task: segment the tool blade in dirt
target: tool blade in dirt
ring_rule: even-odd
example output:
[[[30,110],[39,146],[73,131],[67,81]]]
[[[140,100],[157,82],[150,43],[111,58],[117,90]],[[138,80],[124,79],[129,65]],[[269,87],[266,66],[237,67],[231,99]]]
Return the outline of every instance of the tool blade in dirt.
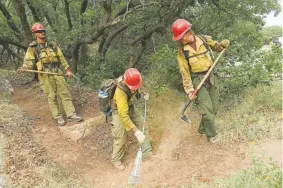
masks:
[[[128,181],[128,184],[133,185],[139,184],[140,182],[141,175],[142,161],[142,149],[141,146],[137,154],[134,165],[133,169]]]
[[[191,100],[188,100],[185,105],[182,111],[181,115],[181,119],[188,123],[189,126],[191,123],[191,122],[187,116],[185,114],[186,109],[188,108],[191,102]]]
[[[188,123],[190,126],[191,122],[187,117],[188,116],[182,115],[181,119]]]

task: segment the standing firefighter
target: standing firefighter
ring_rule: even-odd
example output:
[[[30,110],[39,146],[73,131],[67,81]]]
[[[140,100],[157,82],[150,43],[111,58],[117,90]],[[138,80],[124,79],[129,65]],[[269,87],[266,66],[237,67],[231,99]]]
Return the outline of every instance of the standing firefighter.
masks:
[[[32,31],[36,37],[36,41],[30,43],[25,56],[23,66],[19,68],[19,72],[23,72],[27,69],[36,69],[39,71],[54,73],[62,73],[60,67],[66,70],[66,76],[70,78],[72,77],[72,73],[70,68],[59,47],[56,43],[52,42],[48,42],[46,39],[46,32],[44,26],[41,24],[37,23],[32,26]],[[65,121],[60,111],[58,105],[57,96],[57,92],[61,100],[68,119],[68,121],[81,121],[84,119],[76,114],[75,109],[73,105],[71,96],[65,81],[64,77],[60,76],[47,74],[43,74],[39,73],[38,77],[40,82],[40,85],[44,93],[47,95],[48,99],[49,106],[53,116],[53,118],[57,120],[59,126],[65,125]]]
[[[144,133],[141,131],[144,125],[144,121],[143,118],[137,110],[133,102],[135,98],[140,98],[141,94],[139,90],[142,85],[142,78],[140,73],[137,69],[131,68],[124,73],[123,80],[119,80],[115,92],[113,100],[111,129],[114,140],[112,157],[111,162],[118,170],[122,170],[126,167],[121,163],[125,151],[126,133],[128,131],[132,131],[136,137],[140,144],[142,142],[142,147],[143,157],[149,157],[152,153],[152,149],[149,138],[148,126],[146,124],[144,128]],[[144,95],[144,99],[148,100],[148,94]]]
[[[196,104],[198,105],[200,112],[202,116],[198,131],[202,135],[206,135],[207,139],[212,143],[215,143],[219,141],[219,137],[216,132],[215,127],[215,118],[217,113],[219,96],[219,88],[218,79],[215,73],[211,73],[209,77],[201,88],[196,96],[192,95],[195,89],[204,77],[204,76],[212,65],[214,60],[212,50],[220,52],[223,48],[227,48],[229,45],[229,40],[224,40],[220,42],[214,41],[208,36],[203,36],[195,35],[191,29],[192,25],[186,20],[182,19],[179,19],[174,22],[172,26],[173,36],[173,40],[180,42],[180,46],[178,50],[178,55],[177,57],[180,70],[182,76],[184,89],[188,96],[190,100],[196,100]]]

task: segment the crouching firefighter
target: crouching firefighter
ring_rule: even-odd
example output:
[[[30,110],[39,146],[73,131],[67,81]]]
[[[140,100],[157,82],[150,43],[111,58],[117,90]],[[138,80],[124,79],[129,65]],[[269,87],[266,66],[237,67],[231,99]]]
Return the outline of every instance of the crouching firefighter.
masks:
[[[213,64],[214,59],[213,55],[212,50],[219,52],[228,47],[229,45],[229,40],[223,40],[220,42],[214,41],[210,36],[195,35],[191,29],[192,25],[187,20],[179,19],[174,22],[172,26],[173,38],[174,41],[178,41],[180,44],[177,57],[181,75],[182,77],[184,89],[190,100],[196,100],[198,107],[202,116],[199,127],[198,131],[201,135],[206,136],[211,143],[215,143],[219,141],[219,136],[216,132],[215,125],[215,118],[217,113],[219,97],[219,86],[218,79],[215,72],[211,73],[209,77],[201,88],[197,94],[197,96],[193,95],[195,90],[202,80],[209,69]]]
[[[66,76],[70,78],[72,77],[72,72],[58,45],[53,42],[48,42],[46,39],[46,30],[42,24],[37,23],[32,26],[32,31],[37,40],[30,43],[24,58],[23,66],[18,69],[18,72],[23,72],[27,69],[35,69],[39,71],[54,73],[61,73],[60,66],[66,71]],[[76,114],[74,106],[72,102],[72,98],[67,85],[63,76],[54,75],[48,74],[43,74],[39,73],[38,78],[40,82],[40,85],[43,91],[48,97],[48,103],[53,116],[53,118],[57,120],[59,126],[65,125],[65,121],[62,115],[58,106],[57,93],[60,98],[65,112],[67,117],[68,121],[81,121],[84,119]]]
[[[121,162],[125,152],[125,147],[127,132],[129,131],[133,132],[139,143],[143,143],[142,145],[143,157],[146,158],[152,155],[152,147],[150,143],[148,127],[147,125],[148,124],[144,125],[144,121],[142,115],[138,111],[134,104],[134,99],[138,99],[142,97],[147,101],[149,97],[147,93],[141,93],[139,89],[142,87],[142,78],[140,73],[137,69],[131,68],[125,72],[123,77],[118,81],[116,89],[114,95],[112,103],[112,115],[111,128],[112,134],[114,138],[113,151],[111,161],[112,163],[117,169],[122,170],[126,167]],[[141,131],[144,126],[144,132]]]

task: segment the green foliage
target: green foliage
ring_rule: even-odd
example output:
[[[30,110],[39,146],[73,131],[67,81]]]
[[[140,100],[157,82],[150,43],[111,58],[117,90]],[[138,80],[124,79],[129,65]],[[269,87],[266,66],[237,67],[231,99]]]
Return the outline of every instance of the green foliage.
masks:
[[[274,41],[278,41],[279,37],[282,37],[282,27],[278,26],[269,26],[267,27],[263,27],[262,31],[261,32],[263,36],[263,37],[264,44],[269,44],[269,42]]]
[[[245,188],[265,188],[269,187],[276,188],[281,188],[282,186],[282,169],[275,164],[276,163],[271,162],[267,165],[262,161],[254,156],[253,157],[253,166],[247,170],[243,170],[242,172],[231,175],[229,178],[223,179],[216,179],[216,187],[223,188],[240,188],[238,187]]]
[[[101,60],[97,55],[90,56],[84,66],[80,66],[79,68],[79,72],[81,72],[80,76],[82,77],[82,80],[87,86],[98,89],[101,83],[104,79],[116,78],[122,75],[123,75],[125,69],[127,68],[128,64],[128,58],[127,54],[121,54],[120,51],[116,50],[112,50],[106,58],[106,59],[102,65]]]
[[[150,66],[147,70],[145,67],[143,71],[145,74],[147,79],[146,80],[145,85],[148,87],[152,88],[152,90],[158,93],[158,92],[162,92],[167,91],[168,87],[176,89],[181,89],[182,87],[182,80],[179,71],[178,65],[176,59],[176,57],[177,51],[169,47],[169,45],[165,45],[159,47],[158,51],[149,58],[148,62]]]
[[[282,27],[278,26],[265,26],[267,27],[263,27],[262,34],[267,37],[278,38],[282,36]]]
[[[249,56],[245,56],[242,61],[235,61],[231,60],[231,64],[226,66],[223,65],[218,67],[218,71],[220,75],[222,81],[221,86],[221,92],[222,98],[226,98],[233,97],[239,94],[246,89],[252,86],[255,86],[260,83],[264,83],[268,84],[271,81],[275,79],[279,79],[282,67],[281,60],[282,49],[275,46],[272,50],[268,51],[261,50],[257,51],[253,51]]]
[[[20,43],[27,46],[31,38],[29,29],[35,21],[34,16],[37,16],[47,29],[48,39],[59,43],[74,72],[78,66],[78,72],[85,84],[97,88],[103,79],[116,77],[122,74],[131,64],[139,69],[146,78],[145,84],[157,91],[165,91],[167,87],[183,90],[176,58],[178,44],[172,42],[171,24],[176,19],[180,17],[190,20],[196,33],[210,35],[216,40],[228,39],[232,42],[225,59],[231,61],[231,67],[227,67],[224,61],[220,67],[221,78],[224,80],[222,96],[236,94],[244,88],[255,85],[263,80],[269,80],[282,66],[278,64],[279,52],[261,57],[261,55],[254,55],[254,52],[261,48],[266,36],[278,37],[280,28],[266,28],[261,32],[264,23],[263,19],[266,14],[272,11],[278,13],[281,9],[277,0],[260,0],[256,1],[252,0],[233,0],[205,1],[169,0],[128,1],[88,1],[84,12],[82,1],[35,0],[31,1],[16,1],[6,0],[4,4],[12,18],[9,23],[13,22],[20,30],[18,34],[11,29],[2,9],[0,15],[1,26],[0,35],[8,45],[9,49],[23,56],[24,50],[18,50],[18,46],[13,43]],[[17,66],[19,65],[13,61],[6,61],[12,59],[11,54],[3,50],[0,66],[7,67],[3,62],[12,62]],[[19,12],[16,5],[24,5],[24,12]],[[234,66],[233,61],[243,62],[241,66]],[[115,33],[124,26],[128,26],[123,31]],[[138,61],[129,63],[130,57]],[[23,16],[27,17],[28,24],[24,22]],[[35,12],[31,10],[30,4],[34,8]],[[69,18],[66,9],[70,13]],[[128,10],[125,15],[123,11]]]

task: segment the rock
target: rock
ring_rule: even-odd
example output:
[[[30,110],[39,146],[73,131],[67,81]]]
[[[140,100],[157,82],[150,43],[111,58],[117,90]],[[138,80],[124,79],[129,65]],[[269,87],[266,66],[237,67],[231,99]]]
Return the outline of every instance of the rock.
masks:
[[[8,97],[12,97],[14,93],[14,90],[12,86],[9,81],[9,80],[0,77],[0,96]]]
[[[0,176],[0,188],[7,188],[8,187],[6,177],[2,176]]]

